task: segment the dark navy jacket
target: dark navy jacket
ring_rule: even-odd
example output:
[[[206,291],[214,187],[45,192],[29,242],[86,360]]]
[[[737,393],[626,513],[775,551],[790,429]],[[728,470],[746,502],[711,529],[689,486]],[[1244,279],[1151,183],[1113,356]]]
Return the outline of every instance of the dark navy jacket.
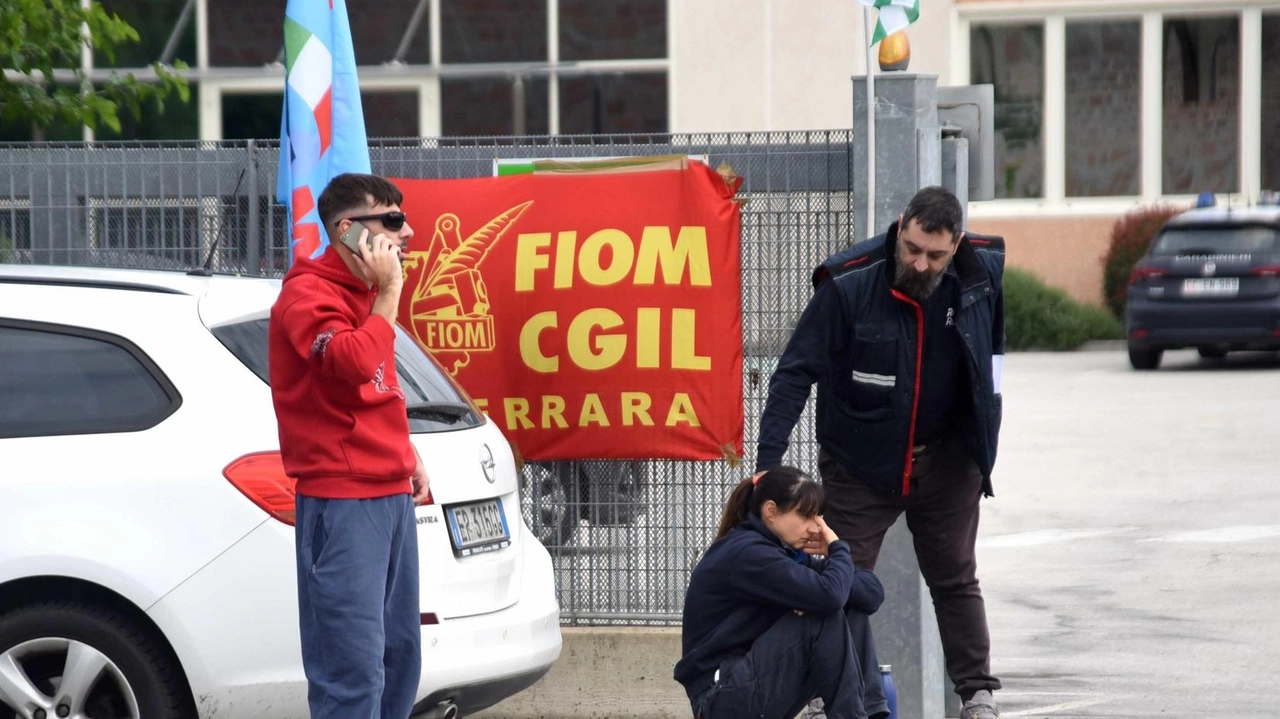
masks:
[[[815,292],[801,317],[771,380],[758,441],[757,470],[780,465],[813,384],[817,383],[817,437],[822,447],[854,476],[883,491],[904,495],[909,493],[919,381],[923,347],[924,315],[919,303],[892,288],[898,232],[896,221],[887,232],[830,257],[813,272]],[[1003,293],[1004,242],[1001,238],[965,233],[951,265],[959,278],[960,297],[955,322],[964,344],[973,407],[960,428],[965,443],[983,475],[983,493],[992,495],[990,478],[995,459],[1003,407],[998,385],[1005,345]]]
[[[884,600],[884,589],[872,572],[854,568],[846,541],[832,542],[827,559],[810,557],[783,544],[756,515],[752,515],[709,547],[693,571],[684,604],[681,660],[675,665],[674,678],[684,685],[692,702],[713,683],[714,674],[723,661],[745,655],[756,639],[775,624],[785,613],[796,609],[824,617],[848,607],[871,615]]]

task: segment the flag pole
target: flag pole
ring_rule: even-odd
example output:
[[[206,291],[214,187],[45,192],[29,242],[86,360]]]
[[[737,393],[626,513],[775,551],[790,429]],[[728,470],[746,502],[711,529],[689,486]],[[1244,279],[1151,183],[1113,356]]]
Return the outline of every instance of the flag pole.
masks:
[[[866,94],[867,158],[867,197],[866,218],[864,239],[876,235],[875,201],[876,193],[876,161],[875,98],[874,80],[875,54],[873,45],[871,41],[874,23],[871,7],[864,5],[864,38],[866,57]]]

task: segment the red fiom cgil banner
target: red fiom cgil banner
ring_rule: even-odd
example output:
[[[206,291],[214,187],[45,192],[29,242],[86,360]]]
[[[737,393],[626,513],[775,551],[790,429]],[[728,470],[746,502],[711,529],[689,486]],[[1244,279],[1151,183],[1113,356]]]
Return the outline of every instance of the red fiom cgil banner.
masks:
[[[741,455],[743,430],[739,204],[732,198],[741,180],[729,181],[699,162],[683,169],[607,174],[531,174],[460,180],[394,180],[406,195],[402,205],[417,233],[410,242],[399,321],[470,393],[528,459],[656,458],[711,459]]]

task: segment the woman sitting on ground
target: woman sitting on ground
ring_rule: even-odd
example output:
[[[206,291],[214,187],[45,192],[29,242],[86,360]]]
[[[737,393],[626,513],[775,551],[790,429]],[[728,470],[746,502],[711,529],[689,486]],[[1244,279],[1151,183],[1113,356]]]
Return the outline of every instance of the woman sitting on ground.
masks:
[[[686,594],[683,621],[683,655],[673,675],[687,690],[695,717],[702,719],[789,719],[816,697],[823,698],[829,719],[878,719],[889,716],[868,619],[884,600],[883,586],[872,572],[854,568],[847,543],[840,541],[820,516],[825,499],[822,487],[797,468],[778,467],[743,480],[730,495],[715,539],[695,568]]]

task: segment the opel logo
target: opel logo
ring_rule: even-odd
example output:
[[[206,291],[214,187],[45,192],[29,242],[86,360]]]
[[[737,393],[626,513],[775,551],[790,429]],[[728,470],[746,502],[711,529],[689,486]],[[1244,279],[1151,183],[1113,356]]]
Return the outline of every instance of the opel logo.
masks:
[[[492,452],[487,444],[481,446],[480,455],[480,464],[486,480],[490,483],[495,483],[496,479],[496,464]]]
[[[1202,271],[1202,275],[1207,277],[1215,275],[1216,269],[1216,263],[1212,261],[1207,261],[1203,267]]]

